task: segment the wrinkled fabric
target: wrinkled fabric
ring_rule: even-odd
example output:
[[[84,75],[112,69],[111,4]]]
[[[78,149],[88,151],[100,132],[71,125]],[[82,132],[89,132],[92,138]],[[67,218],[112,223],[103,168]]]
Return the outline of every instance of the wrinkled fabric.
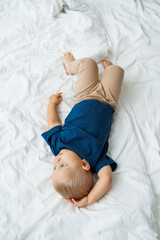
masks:
[[[160,222],[160,191],[159,187],[160,165],[159,160],[160,124],[159,102],[160,90],[160,54],[160,29],[159,18],[160,6],[158,0],[151,1],[147,0],[138,1],[118,0],[88,0],[81,3],[77,1],[68,1],[67,6],[55,17],[45,15],[49,9],[40,7],[41,1],[37,0],[32,1],[0,0],[0,111],[0,142],[0,238],[5,240],[62,239],[89,240],[108,239],[112,240],[119,239],[131,240],[142,239],[154,240],[158,238],[156,223]],[[124,68],[125,74],[118,106],[114,115],[111,133],[109,139],[109,154],[118,164],[118,168],[113,174],[112,186],[105,196],[95,203],[84,208],[75,208],[64,200],[53,188],[51,179],[53,154],[40,135],[47,129],[47,106],[49,96],[59,92],[63,92],[63,101],[58,107],[58,111],[63,123],[73,105],[73,98],[76,76],[66,75],[61,58],[68,51],[72,52],[76,59],[83,57],[91,57],[98,62],[100,76],[104,68],[100,62],[104,57]]]

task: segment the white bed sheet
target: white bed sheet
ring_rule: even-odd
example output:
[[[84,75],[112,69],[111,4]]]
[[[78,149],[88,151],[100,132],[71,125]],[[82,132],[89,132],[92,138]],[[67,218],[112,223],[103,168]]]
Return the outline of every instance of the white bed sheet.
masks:
[[[0,104],[1,114],[1,128],[0,135],[1,139],[0,178],[0,239],[10,240],[55,239],[127,239],[131,240],[142,239],[154,240],[158,238],[158,231],[160,220],[159,208],[160,192],[158,182],[160,174],[159,147],[159,100],[160,86],[159,79],[160,59],[159,50],[160,34],[159,18],[160,6],[158,1],[128,1],[120,0],[115,2],[111,1],[95,1],[87,0],[88,6],[77,1],[68,1],[64,11],[53,18],[50,9],[45,1],[0,1],[0,50],[0,78],[1,100]],[[100,77],[103,69],[99,61],[105,57],[125,68],[125,76],[118,108],[115,114],[109,142],[110,144],[109,152],[112,158],[116,160],[119,166],[113,176],[113,184],[111,190],[101,199],[96,203],[85,208],[76,208],[67,203],[52,187],[51,179],[53,155],[39,134],[48,129],[46,117],[48,98],[51,94],[63,91],[63,101],[58,108],[62,123],[73,105],[73,95],[76,76],[66,76],[61,60],[62,55],[69,50],[78,58],[87,56],[95,58],[99,65]],[[48,4],[52,5],[54,1],[49,1]]]
[[[126,77],[127,80],[122,89],[121,100],[123,107],[127,111],[135,129],[139,143],[141,152],[147,173],[149,177],[154,195],[156,199],[155,218],[158,227],[158,231],[160,234],[160,191],[159,180],[160,174],[159,133],[160,113],[159,108],[160,104],[159,100],[160,92],[160,26],[160,2],[155,0],[153,1],[148,0],[127,2],[129,1],[116,1],[116,3],[111,1],[102,1],[100,6],[94,0],[95,5],[89,0],[90,5],[96,8],[96,12],[111,40],[113,58],[116,63],[122,64],[125,69]],[[105,14],[102,14],[101,8],[102,8],[106,5]],[[118,41],[117,33],[120,36]]]

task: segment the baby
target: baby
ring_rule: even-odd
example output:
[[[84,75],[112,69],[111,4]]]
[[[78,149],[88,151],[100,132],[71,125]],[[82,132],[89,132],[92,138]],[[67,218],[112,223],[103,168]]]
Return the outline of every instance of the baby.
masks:
[[[71,53],[67,53],[62,59],[66,72],[68,75],[77,74],[77,78],[74,97],[74,105],[70,112],[66,118],[63,127],[57,111],[57,106],[62,100],[62,93],[55,94],[50,97],[47,111],[48,131],[43,133],[42,136],[49,146],[55,157],[53,161],[53,172],[52,177],[53,185],[57,192],[61,194],[71,204],[78,207],[83,207],[87,205],[92,204],[102,197],[111,187],[112,179],[112,172],[117,168],[117,163],[114,161],[106,154],[108,150],[108,140],[113,116],[119,96],[124,74],[124,70],[120,67],[106,60],[102,60],[104,71],[102,75],[101,81],[99,81],[98,74],[98,67],[96,62],[91,58],[86,58],[75,60]],[[96,173],[98,177],[97,181],[94,185],[92,173]]]

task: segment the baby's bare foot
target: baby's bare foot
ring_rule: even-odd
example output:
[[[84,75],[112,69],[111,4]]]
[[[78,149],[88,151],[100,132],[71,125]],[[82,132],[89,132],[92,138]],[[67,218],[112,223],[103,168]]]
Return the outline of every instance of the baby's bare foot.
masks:
[[[109,66],[114,64],[111,63],[111,62],[105,59],[103,60],[102,61],[102,62],[104,69]]]
[[[62,59],[63,63],[65,69],[67,74],[69,75],[73,75],[70,73],[69,73],[68,69],[69,71],[69,63],[75,60],[72,54],[70,53],[68,53],[64,55]]]

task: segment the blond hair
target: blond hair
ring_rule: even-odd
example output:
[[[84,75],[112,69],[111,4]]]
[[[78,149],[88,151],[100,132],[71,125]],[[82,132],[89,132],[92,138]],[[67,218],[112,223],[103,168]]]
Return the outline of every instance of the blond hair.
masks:
[[[91,171],[85,171],[84,169],[80,168],[74,175],[74,176],[69,179],[65,179],[58,181],[54,182],[53,185],[56,191],[60,194],[66,199],[70,198],[74,198],[75,200],[79,200],[86,196],[90,191],[93,187],[94,184],[92,175]]]

